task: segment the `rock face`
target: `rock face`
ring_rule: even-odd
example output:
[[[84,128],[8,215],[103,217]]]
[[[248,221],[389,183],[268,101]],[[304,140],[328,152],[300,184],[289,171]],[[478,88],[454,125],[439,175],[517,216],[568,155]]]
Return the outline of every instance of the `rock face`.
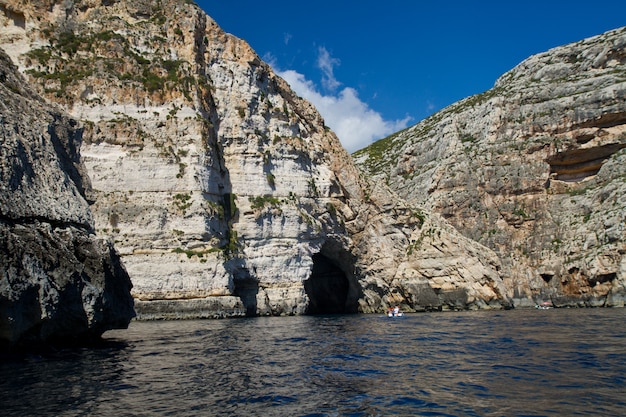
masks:
[[[416,125],[381,141],[357,153],[355,159],[364,172],[388,185],[411,203],[440,214],[465,236],[492,249],[500,260],[507,295],[517,306],[547,300],[561,306],[623,306],[626,280],[626,181],[626,27],[531,57],[498,79],[493,89],[454,104]]]
[[[98,233],[111,235],[131,277],[139,317],[209,317],[383,311],[388,305],[399,304],[406,310],[454,308],[500,308],[509,304],[500,275],[500,264],[493,251],[459,234],[437,215],[412,208],[381,184],[367,183],[315,109],[295,94],[243,41],[223,32],[202,10],[185,1],[164,0],[158,2],[139,0],[110,2],[88,1],[3,1],[0,16],[0,42],[40,94],[62,106],[86,126],[81,153],[93,185],[92,208]]]
[[[6,54],[0,51],[0,125],[1,142],[0,177],[0,345],[38,343],[57,340],[64,341],[98,337],[108,329],[125,328],[134,314],[130,280],[110,242],[95,237],[91,212],[84,196],[90,185],[78,153],[82,131],[75,121],[53,108],[24,86],[25,82]]]

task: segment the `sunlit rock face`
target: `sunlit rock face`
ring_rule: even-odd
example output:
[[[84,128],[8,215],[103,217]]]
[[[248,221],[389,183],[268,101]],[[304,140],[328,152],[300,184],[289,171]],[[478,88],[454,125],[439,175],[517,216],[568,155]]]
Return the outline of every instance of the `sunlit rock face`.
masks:
[[[47,103],[26,87],[26,83],[5,53],[0,51],[0,233],[0,348],[55,343],[79,342],[96,339],[107,329],[126,328],[134,314],[130,280],[110,242],[95,235],[92,214],[85,197],[90,185],[78,153],[82,131],[75,121]]]
[[[355,155],[356,161],[367,174],[384,182],[408,201],[440,214],[467,237],[492,249],[501,263],[506,293],[518,305],[549,299],[558,306],[623,306],[625,293],[626,159],[626,30],[622,28],[530,57],[498,79],[492,89],[454,104],[413,127],[386,139]]]
[[[509,305],[500,276],[500,262],[491,250],[462,236],[439,217],[411,207],[382,184],[364,180],[341,145],[312,105],[299,97],[243,41],[223,32],[202,10],[186,1],[159,1],[106,1],[5,1],[1,14],[0,46],[5,48],[36,90],[80,120],[85,129],[81,153],[94,187],[90,195],[97,232],[112,237],[132,280],[136,309],[141,318],[163,318],[369,312],[382,311],[389,305],[400,304],[406,310],[461,308],[500,308]]]

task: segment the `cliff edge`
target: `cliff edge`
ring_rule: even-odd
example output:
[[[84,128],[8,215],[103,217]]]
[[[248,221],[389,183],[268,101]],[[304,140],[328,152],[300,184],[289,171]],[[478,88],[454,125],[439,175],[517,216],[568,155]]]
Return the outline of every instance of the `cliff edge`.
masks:
[[[134,314],[130,280],[110,242],[95,236],[92,215],[84,194],[90,185],[78,153],[82,131],[76,122],[48,104],[26,87],[26,83],[5,53],[0,50],[0,179],[0,345],[5,346],[51,342],[67,342],[98,338],[106,330],[126,327]]]

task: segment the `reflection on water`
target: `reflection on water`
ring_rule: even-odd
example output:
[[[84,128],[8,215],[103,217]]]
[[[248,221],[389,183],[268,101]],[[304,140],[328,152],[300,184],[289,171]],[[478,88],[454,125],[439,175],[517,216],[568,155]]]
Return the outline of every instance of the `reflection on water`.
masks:
[[[113,415],[344,416],[395,415],[466,416],[619,415],[626,413],[626,309],[440,313],[415,314],[396,319],[370,315],[233,319],[213,321],[133,322],[128,330],[105,333],[107,343],[97,349],[76,349],[0,362],[0,402],[3,416],[42,415]]]

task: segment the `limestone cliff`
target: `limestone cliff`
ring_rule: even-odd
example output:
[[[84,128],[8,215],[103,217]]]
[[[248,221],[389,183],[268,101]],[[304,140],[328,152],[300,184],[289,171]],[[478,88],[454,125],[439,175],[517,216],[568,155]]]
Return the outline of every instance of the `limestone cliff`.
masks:
[[[354,159],[367,174],[384,182],[412,203],[440,214],[467,237],[494,250],[502,265],[506,293],[518,306],[548,300],[562,306],[623,306],[626,281],[626,169],[626,27],[533,56],[499,78],[492,89],[454,104],[412,127],[383,140],[357,153]]]
[[[90,185],[79,157],[81,131],[76,122],[49,105],[25,86],[25,82],[6,54],[0,51],[0,321],[0,346],[96,338],[109,329],[126,327],[134,314],[130,280],[110,242],[95,236],[92,215],[84,196]]]
[[[217,317],[233,315],[374,312],[399,302],[407,310],[454,308],[500,308],[507,305],[496,255],[490,250],[460,235],[439,217],[410,207],[382,185],[364,181],[341,145],[314,108],[298,96],[243,41],[222,31],[202,10],[186,1],[4,1],[0,1],[0,42],[41,95],[61,105],[86,126],[81,152],[93,184],[93,211],[98,232],[112,236],[131,277],[137,311],[141,317]]]

